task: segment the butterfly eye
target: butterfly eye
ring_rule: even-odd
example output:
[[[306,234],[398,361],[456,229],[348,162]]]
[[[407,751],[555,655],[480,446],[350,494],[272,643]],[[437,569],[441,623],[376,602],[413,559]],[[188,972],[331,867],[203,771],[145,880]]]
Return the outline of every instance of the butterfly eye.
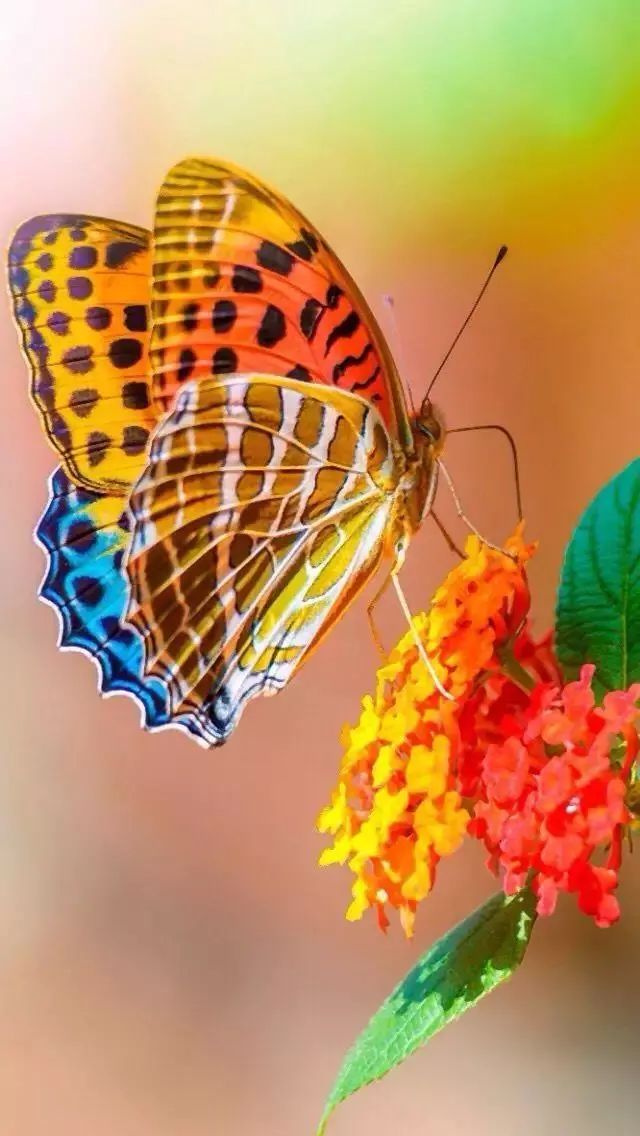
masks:
[[[439,424],[436,420],[432,418],[428,425],[419,421],[417,425],[420,432],[434,444],[438,442],[441,436],[441,429]]]

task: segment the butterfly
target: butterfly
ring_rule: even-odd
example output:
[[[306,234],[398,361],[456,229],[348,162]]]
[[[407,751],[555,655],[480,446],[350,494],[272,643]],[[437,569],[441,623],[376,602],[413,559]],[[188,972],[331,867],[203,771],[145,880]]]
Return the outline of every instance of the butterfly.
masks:
[[[119,222],[85,215],[54,214],[33,218],[18,228],[9,250],[9,279],[18,331],[31,371],[31,398],[60,461],[36,535],[49,559],[41,594],[61,615],[61,646],[84,650],[97,662],[102,692],[124,690],[139,700],[145,726],[179,725],[208,747],[226,741],[250,698],[282,689],[385,560],[396,575],[410,539],[432,506],[445,430],[427,397],[417,414],[409,412],[398,371],[377,322],[352,278],[315,227],[283,196],[252,175],[222,160],[186,159],[170,170],[157,197],[153,232]]]

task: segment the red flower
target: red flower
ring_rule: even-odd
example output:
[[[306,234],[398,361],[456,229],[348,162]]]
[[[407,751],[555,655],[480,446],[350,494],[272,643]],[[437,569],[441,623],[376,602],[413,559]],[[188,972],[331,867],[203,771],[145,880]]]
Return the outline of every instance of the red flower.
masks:
[[[611,893],[616,887],[623,827],[631,818],[625,802],[628,778],[638,745],[637,730],[640,685],[607,695],[601,708],[596,705],[591,685],[595,668],[585,664],[578,680],[561,687],[543,683],[535,687],[526,705],[493,723],[503,739],[488,745],[480,766],[477,789],[478,797],[469,831],[485,843],[493,866],[503,869],[505,890],[510,893],[529,880],[538,898],[538,914],[551,914],[560,891],[576,893],[580,908],[603,927],[619,918],[619,905]],[[594,857],[608,853],[604,866],[592,862]]]

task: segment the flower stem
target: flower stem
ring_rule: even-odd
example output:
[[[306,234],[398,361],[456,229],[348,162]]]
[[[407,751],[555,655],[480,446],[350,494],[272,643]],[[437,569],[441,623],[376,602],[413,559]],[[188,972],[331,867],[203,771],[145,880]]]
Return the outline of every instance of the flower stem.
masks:
[[[514,656],[511,644],[505,644],[504,646],[497,648],[496,652],[500,661],[503,670],[515,683],[527,692],[532,691],[536,684],[536,680],[521,664]]]

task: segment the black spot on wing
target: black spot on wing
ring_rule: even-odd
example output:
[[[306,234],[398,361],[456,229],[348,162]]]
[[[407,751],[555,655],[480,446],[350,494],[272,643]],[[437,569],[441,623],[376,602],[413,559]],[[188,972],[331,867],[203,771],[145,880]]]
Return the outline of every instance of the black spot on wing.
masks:
[[[314,233],[303,227],[300,231],[302,238],[314,253],[318,251],[318,241]]]
[[[309,371],[303,366],[297,363],[287,374],[288,377],[301,381],[307,382],[311,381],[311,376]]]
[[[223,299],[216,302],[212,312],[212,327],[215,333],[227,333],[233,326],[237,317],[237,309],[235,303],[230,300]]]
[[[122,392],[122,397],[123,405],[128,409],[145,409],[149,407],[150,403],[148,386],[146,382],[140,381],[132,381],[123,385]]]
[[[98,390],[90,388],[76,390],[71,393],[69,400],[69,407],[78,417],[83,418],[88,417],[99,399]]]
[[[71,250],[68,261],[69,268],[76,270],[84,270],[93,268],[96,265],[98,257],[97,250],[90,246],[81,246]]]
[[[144,452],[149,436],[149,431],[142,427],[133,425],[124,427],[122,438],[121,448],[127,456],[135,456]]]
[[[74,587],[75,593],[75,598],[80,600],[83,605],[90,607],[97,607],[101,602],[104,596],[104,588],[100,580],[94,578],[89,576],[80,576],[75,581]]]
[[[97,540],[97,534],[93,526],[89,521],[81,520],[72,523],[68,530],[65,543],[68,545],[73,545],[78,552],[87,552]]]
[[[345,338],[349,338],[353,335],[360,325],[360,319],[358,315],[355,311],[351,311],[342,321],[333,328],[327,337],[325,348],[325,357],[333,345],[340,339]]]
[[[185,348],[180,352],[178,369],[177,370],[177,381],[184,382],[189,379],[194,369],[196,361],[196,354],[189,348]]]
[[[110,310],[101,306],[92,306],[85,311],[85,318],[88,326],[97,331],[104,330],[110,326],[112,319],[112,314]]]
[[[84,374],[90,371],[94,366],[93,357],[93,350],[90,346],[78,345],[68,349],[62,356],[62,362],[66,369],[75,374]]]
[[[105,433],[98,431],[94,431],[89,436],[87,440],[87,453],[89,464],[92,468],[100,464],[104,459],[111,443],[111,439]]]
[[[305,261],[310,261],[312,258],[312,251],[308,244],[302,239],[295,241],[287,244],[287,248],[297,257]]]
[[[142,345],[138,339],[123,337],[113,341],[110,345],[108,354],[112,364],[119,369],[126,369],[136,364],[140,359],[142,355]]]
[[[319,317],[323,309],[322,305],[317,299],[310,298],[305,303],[300,314],[300,328],[306,339],[310,341],[314,334]]]
[[[223,347],[217,350],[214,354],[212,362],[212,374],[233,373],[237,371],[237,357],[235,352],[231,348]]]
[[[199,303],[191,302],[185,305],[182,312],[182,317],[183,329],[187,334],[196,330],[198,321]]]
[[[148,315],[146,305],[135,304],[133,305],[126,305],[124,308],[124,325],[128,330],[136,332],[143,332],[147,330]]]
[[[38,294],[43,301],[50,303],[54,303],[57,293],[57,289],[53,282],[49,280],[45,280],[40,283],[38,287]]]
[[[333,367],[333,381],[337,382],[351,366],[355,366],[361,364],[370,355],[373,350],[372,344],[369,342],[358,356],[350,355],[347,356]]]
[[[354,391],[366,389],[372,385],[376,381],[380,374],[380,366],[377,366],[371,375],[367,379],[354,383],[351,389]],[[380,401],[380,394],[375,394],[372,400]]]
[[[276,305],[269,304],[265,311],[258,330],[256,338],[259,345],[268,348],[272,347],[280,341],[286,334],[286,326],[284,314]]]
[[[108,268],[115,269],[121,268],[131,259],[141,251],[140,246],[136,243],[124,240],[116,240],[109,243],[106,250],[105,263]]]
[[[260,246],[257,253],[257,261],[260,266],[281,275],[287,276],[291,272],[294,261],[293,256],[282,247],[268,240],[264,240]]]
[[[262,280],[259,272],[255,269],[248,266],[235,265],[232,276],[232,286],[234,290],[239,293],[251,293],[260,292],[262,288]]]
[[[69,326],[70,318],[68,314],[63,312],[54,312],[47,318],[47,325],[51,331],[58,335],[66,336],[69,332]]]

